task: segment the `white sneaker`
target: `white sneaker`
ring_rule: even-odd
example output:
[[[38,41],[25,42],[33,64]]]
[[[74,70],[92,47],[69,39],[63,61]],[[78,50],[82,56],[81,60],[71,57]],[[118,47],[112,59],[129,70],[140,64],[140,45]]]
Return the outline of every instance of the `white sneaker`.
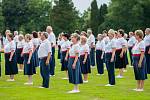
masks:
[[[142,89],[138,89],[135,91],[139,92],[143,92],[145,90]]]
[[[139,89],[136,88],[131,90],[136,91]]]
[[[21,69],[19,69],[19,72],[23,72],[23,70]]]
[[[95,74],[98,76],[100,76],[100,74]]]
[[[117,78],[122,78],[124,77],[119,75],[117,76],[115,77]]]
[[[28,83],[24,83],[24,85],[33,85],[33,82],[26,82]]]
[[[115,85],[108,84],[104,86],[111,87]]]
[[[9,82],[14,82],[16,80],[12,79],[9,79],[5,81]]]
[[[61,78],[64,80],[68,80],[68,78]]]
[[[132,68],[134,67],[130,65],[129,67]]]
[[[95,68],[95,66],[91,66],[91,68]]]
[[[70,94],[75,93],[79,93],[81,91],[77,90],[73,90],[68,92]]]
[[[83,80],[83,83],[88,83],[88,79],[87,81]]]
[[[127,70],[123,70],[123,72],[127,72]]]
[[[45,87],[40,86],[39,88],[41,88],[41,89]]]

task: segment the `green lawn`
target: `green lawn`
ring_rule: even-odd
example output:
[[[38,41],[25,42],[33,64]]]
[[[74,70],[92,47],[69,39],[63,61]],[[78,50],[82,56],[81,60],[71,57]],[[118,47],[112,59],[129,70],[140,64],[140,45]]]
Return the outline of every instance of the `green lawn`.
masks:
[[[136,87],[136,81],[134,80],[134,76],[133,69],[128,67],[128,71],[129,72],[125,73],[125,78],[121,79],[116,79],[116,86],[114,87],[106,87],[103,85],[107,84],[107,72],[105,69],[105,75],[103,76],[96,76],[97,73],[96,68],[92,69],[92,73],[89,76],[89,83],[80,85],[80,90],[81,92],[77,94],[67,94],[67,91],[69,91],[73,88],[73,84],[69,84],[67,80],[62,80],[61,78],[65,76],[64,72],[60,72],[60,65],[59,60],[56,60],[56,76],[50,78],[50,88],[48,89],[40,89],[37,87],[41,85],[42,80],[40,76],[39,67],[38,70],[37,68],[38,72],[37,74],[33,76],[34,84],[33,86],[25,86],[24,84],[27,80],[27,76],[24,76],[22,72],[17,75],[16,74],[15,80],[17,81],[13,82],[6,82],[6,79],[9,77],[4,75],[4,61],[3,59],[2,66],[2,76],[0,79],[0,100],[150,100],[150,79],[146,80],[145,85],[145,91],[143,92],[136,92],[131,90]],[[118,73],[117,69],[115,73]]]

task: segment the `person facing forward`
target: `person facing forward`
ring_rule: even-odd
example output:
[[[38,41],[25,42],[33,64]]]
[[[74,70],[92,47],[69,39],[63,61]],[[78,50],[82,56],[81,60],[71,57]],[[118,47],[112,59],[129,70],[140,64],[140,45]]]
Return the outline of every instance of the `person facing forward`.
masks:
[[[50,41],[52,49],[52,55],[50,63],[50,76],[55,76],[55,50],[56,40],[55,33],[54,35],[53,30],[51,26],[47,26],[46,31],[48,34],[48,40]]]
[[[28,82],[23,84],[28,85],[32,85],[33,84],[32,77],[33,74],[36,74],[35,71],[34,67],[35,69],[33,62],[32,53],[33,55],[33,44],[31,40],[31,35],[30,34],[26,34],[25,37],[25,42],[21,56],[22,55],[24,58],[24,75],[28,75]]]
[[[79,89],[78,84],[84,83],[83,82],[81,72],[79,58],[79,47],[80,49],[79,43],[80,37],[77,33],[73,33],[71,37],[72,45],[69,51],[69,55],[68,68],[69,82],[70,83],[74,84],[74,88],[73,90],[68,92],[69,93],[76,93],[80,92]]]
[[[83,83],[84,81],[84,83],[88,83],[88,73],[91,73],[90,62],[89,51],[89,47],[87,43],[87,38],[85,36],[81,36],[80,39],[81,42],[80,47],[80,63],[81,71],[84,77]]]
[[[105,43],[103,39],[103,36],[100,34],[98,34],[97,38],[98,40],[96,44],[96,58],[97,68],[98,74],[96,75],[103,75],[104,73],[104,66],[103,62],[104,64],[103,59],[104,55]]]
[[[24,37],[21,33],[18,38],[17,47],[16,53],[17,55],[17,62],[19,66],[19,71],[23,71],[23,62],[24,60],[22,56],[21,55],[25,42],[24,39]]]
[[[132,49],[133,66],[134,70],[135,78],[136,81],[137,79],[137,88],[132,90],[139,91],[139,92],[141,91],[145,91],[143,90],[144,86],[144,80],[147,79],[146,66],[145,62],[146,63],[144,52],[145,52],[145,45],[143,39],[143,37],[144,35],[142,30],[136,30],[135,33],[135,35],[137,42]]]
[[[8,33],[7,36],[8,42],[9,43],[5,44],[4,48],[5,58],[5,75],[10,75],[10,79],[6,80],[9,81],[16,81],[14,79],[14,75],[18,74],[18,70],[17,66],[16,55],[15,56],[16,45],[14,41],[13,40],[13,34],[12,33]]]
[[[48,34],[45,32],[44,31],[41,35],[41,39],[42,41],[39,47],[38,53],[38,57],[40,60],[40,72],[43,79],[42,86],[39,88],[49,88],[49,74],[50,65],[49,61],[50,63],[51,54],[52,50],[51,52],[51,45],[48,39],[46,38],[48,38]]]
[[[105,47],[105,60],[106,66],[108,73],[109,84],[105,85],[106,86],[114,86],[115,84],[115,69],[114,71],[115,65],[115,56],[116,46],[116,42],[114,38],[115,34],[115,31],[112,29],[111,28],[108,32],[109,41],[108,42],[106,46]]]

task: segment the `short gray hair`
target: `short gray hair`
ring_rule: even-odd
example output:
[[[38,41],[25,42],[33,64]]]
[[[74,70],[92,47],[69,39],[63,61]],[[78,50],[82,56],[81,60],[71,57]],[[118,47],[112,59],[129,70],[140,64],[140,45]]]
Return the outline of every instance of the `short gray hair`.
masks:
[[[46,37],[44,38],[48,38],[48,33],[46,32],[41,33]]]

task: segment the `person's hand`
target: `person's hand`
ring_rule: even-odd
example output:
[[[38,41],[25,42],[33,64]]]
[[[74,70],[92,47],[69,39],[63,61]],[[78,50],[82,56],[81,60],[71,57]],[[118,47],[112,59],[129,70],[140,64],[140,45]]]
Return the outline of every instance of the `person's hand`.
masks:
[[[68,59],[68,57],[65,57],[65,61],[69,60]]]
[[[23,53],[21,53],[21,57],[23,57]]]
[[[123,58],[123,53],[121,53],[120,56],[120,58]]]
[[[30,60],[28,60],[27,64],[30,64]]]
[[[103,59],[103,56],[101,56],[101,59]]]
[[[114,62],[114,57],[113,59],[112,57],[110,62]]]
[[[150,50],[149,48],[148,54],[150,54]]]
[[[142,67],[142,63],[140,61],[138,64],[139,69],[140,68]]]
[[[72,68],[73,69],[75,69],[76,64],[73,63]]]
[[[46,65],[49,65],[49,60],[46,60]]]
[[[13,60],[11,59],[13,58],[9,58],[9,61]]]
[[[86,60],[84,60],[83,63],[84,65],[86,62]]]

